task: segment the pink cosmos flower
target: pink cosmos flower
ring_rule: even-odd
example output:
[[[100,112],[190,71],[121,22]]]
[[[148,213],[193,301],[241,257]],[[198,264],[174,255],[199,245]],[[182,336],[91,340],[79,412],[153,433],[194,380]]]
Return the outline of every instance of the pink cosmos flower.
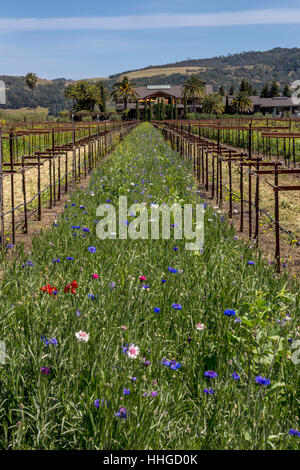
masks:
[[[99,277],[99,275],[97,274],[92,274],[92,278],[94,279],[98,279]]]
[[[201,322],[200,324],[199,322],[196,326],[197,330],[202,331],[207,327],[203,324]]]
[[[139,279],[141,281],[146,281],[147,277],[145,276],[140,276]]]

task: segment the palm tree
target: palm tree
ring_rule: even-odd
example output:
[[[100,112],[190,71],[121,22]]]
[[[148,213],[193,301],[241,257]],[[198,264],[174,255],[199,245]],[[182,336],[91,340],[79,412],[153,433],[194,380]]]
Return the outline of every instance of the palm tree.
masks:
[[[34,90],[37,85],[38,78],[36,74],[34,73],[28,73],[25,78],[26,84],[28,87],[32,92],[33,103],[33,107],[35,107],[34,92]]]
[[[123,99],[124,106],[124,110],[126,110],[128,101],[135,101],[138,97],[135,91],[136,87],[136,86],[135,82],[129,80],[128,76],[124,76],[121,81],[116,82],[113,86],[113,90],[111,95],[115,102],[120,101],[118,100]]]
[[[224,104],[223,104],[221,95],[216,93],[212,93],[212,94],[207,95],[203,98],[202,103],[202,109],[204,113],[213,114],[222,114],[224,111]]]
[[[249,113],[253,111],[254,106],[252,101],[250,97],[246,93],[242,92],[241,92],[232,100],[231,105],[234,111],[239,114]]]
[[[87,111],[93,111],[96,104],[101,105],[102,103],[101,96],[101,92],[98,86],[92,84],[85,80],[72,84],[68,85],[65,90],[65,96],[73,100],[73,110],[76,112],[84,110]]]
[[[188,76],[185,81],[182,87],[181,88],[182,95],[184,99],[192,99],[193,106],[193,110],[195,113],[195,102],[197,98],[202,98],[205,94],[206,90],[205,86],[205,82],[202,81],[199,75],[193,74],[189,76]]]

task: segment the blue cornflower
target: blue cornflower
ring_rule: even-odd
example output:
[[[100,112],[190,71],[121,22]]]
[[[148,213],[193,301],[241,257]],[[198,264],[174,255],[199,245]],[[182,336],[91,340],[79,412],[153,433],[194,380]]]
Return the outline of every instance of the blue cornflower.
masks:
[[[161,364],[166,365],[164,366],[170,367],[171,363],[171,362],[164,358],[163,360],[162,358]]]
[[[236,314],[235,310],[230,309],[226,309],[224,312],[225,315],[228,316],[235,316]]]
[[[175,370],[179,369],[181,367],[181,363],[176,362],[175,360],[171,360],[170,367],[170,369]]]
[[[73,261],[74,259],[75,258],[68,256],[70,257],[65,258],[68,260]]]
[[[178,247],[173,247],[173,250],[176,251],[178,250]]]
[[[115,413],[115,416],[120,418],[125,419],[127,418],[127,412],[126,408],[122,407],[117,411],[119,412]]]
[[[79,226],[71,225],[71,228],[74,229],[79,229],[82,227]]]
[[[289,435],[300,437],[300,432],[298,430],[294,429],[290,429],[289,431]]]
[[[110,282],[108,286],[109,286],[109,288],[111,291],[115,288],[116,284],[115,282]]]
[[[177,270],[175,268],[169,267],[168,268],[169,272],[172,273],[177,273]]]
[[[130,389],[128,389],[124,388],[123,391],[123,395],[129,395],[130,393]]]
[[[177,310],[181,310],[182,308],[182,306],[181,305],[176,303],[172,303],[172,307]]]
[[[33,264],[30,260],[28,261],[24,264],[23,263],[22,268],[24,268],[26,266],[34,266],[34,262]]]
[[[161,282],[162,284],[166,283],[166,280],[162,279]]]
[[[218,376],[219,375],[215,372],[210,370],[209,371],[205,371],[204,374],[205,377],[212,378],[217,378]]]
[[[137,377],[133,377],[132,376],[131,381],[135,382],[137,379]]]
[[[55,262],[58,263],[60,262],[60,259],[52,259],[52,262],[55,263]]]
[[[270,380],[266,378],[261,376],[262,375],[260,375],[255,378],[256,382],[260,385],[267,386],[271,384]]]
[[[213,389],[207,389],[207,388],[202,391],[206,394],[213,394],[214,393]]]
[[[42,335],[40,339],[45,342],[45,345],[48,346],[49,344],[49,340],[48,340],[43,336]]]
[[[160,312],[160,308],[159,307],[155,307],[154,310],[155,313],[159,313]]]
[[[253,261],[248,261],[248,264],[251,265],[255,265],[255,262]]]
[[[58,344],[57,340],[54,338],[53,338],[50,340],[46,338],[43,336],[41,336],[41,340],[44,341],[46,346],[49,346],[51,344],[57,346]]]
[[[181,363],[178,363],[178,362],[174,360],[168,361],[167,359],[163,358],[161,362],[161,364],[166,365],[164,366],[171,368],[169,369],[175,370],[179,369],[181,367]]]
[[[88,246],[88,251],[91,253],[95,253],[96,252],[96,248],[92,246],[90,246],[89,248]]]
[[[235,372],[233,373],[231,374],[233,375],[231,375],[234,380],[236,381],[240,379],[240,376]]]
[[[93,294],[88,294],[88,298],[93,299],[91,300],[95,300],[95,295]]]

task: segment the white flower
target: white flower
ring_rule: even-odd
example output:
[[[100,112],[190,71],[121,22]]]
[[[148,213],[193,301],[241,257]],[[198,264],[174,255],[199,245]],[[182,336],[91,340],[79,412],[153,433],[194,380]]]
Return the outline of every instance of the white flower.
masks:
[[[128,349],[127,354],[129,358],[134,359],[139,355],[139,347],[131,343]]]
[[[76,332],[75,335],[78,341],[81,342],[87,342],[89,339],[89,334],[83,331],[78,331],[80,332]]]
[[[206,328],[204,324],[200,323],[199,322],[196,326],[197,330],[202,331]]]

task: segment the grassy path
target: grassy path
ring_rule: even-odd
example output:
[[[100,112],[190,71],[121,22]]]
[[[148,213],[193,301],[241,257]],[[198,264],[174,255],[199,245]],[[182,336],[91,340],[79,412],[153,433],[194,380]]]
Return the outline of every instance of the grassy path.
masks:
[[[299,394],[299,366],[291,361],[293,341],[299,334],[299,287],[284,276],[278,279],[272,270],[251,247],[236,239],[233,229],[218,212],[208,206],[205,217],[205,245],[203,254],[185,250],[185,240],[99,240],[96,235],[98,205],[105,202],[117,205],[119,195],[128,195],[128,206],[136,201],[149,203],[202,202],[193,180],[190,162],[183,162],[150,124],[143,124],[132,132],[117,148],[112,157],[94,174],[89,189],[75,192],[62,215],[50,230],[35,238],[30,259],[21,254],[17,262],[7,268],[7,275],[1,286],[0,315],[1,338],[6,344],[7,361],[0,368],[0,447],[14,449],[292,449],[299,447],[299,436],[289,434],[290,429],[298,429]],[[56,289],[40,291],[47,284]],[[134,353],[132,344],[138,347]]]

